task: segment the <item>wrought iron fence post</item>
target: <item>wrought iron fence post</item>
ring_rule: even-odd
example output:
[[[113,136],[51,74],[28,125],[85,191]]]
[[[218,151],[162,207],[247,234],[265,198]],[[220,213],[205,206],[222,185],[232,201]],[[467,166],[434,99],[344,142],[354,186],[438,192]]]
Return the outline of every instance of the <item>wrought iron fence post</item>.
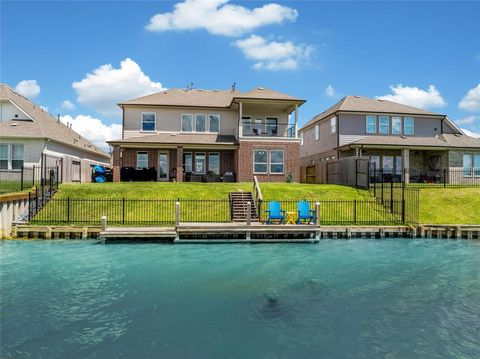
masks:
[[[70,220],[70,197],[68,197],[67,200],[67,221],[69,224]]]
[[[29,191],[28,194],[28,222],[30,222],[31,218],[31,191]]]
[[[35,186],[35,214],[38,210],[38,188],[39,187]]]
[[[58,190],[59,182],[59,168],[57,164],[56,169],[56,190]]]
[[[33,165],[32,174],[32,188],[35,184],[35,165]]]
[[[393,180],[392,178],[390,189],[390,210],[392,214],[394,213],[393,198]]]
[[[122,198],[122,224],[125,224],[125,198]]]
[[[358,200],[354,199],[354,224],[358,223],[357,222],[357,201]]]
[[[374,197],[376,197],[376,176],[377,172],[376,168],[376,164],[374,161],[373,166],[373,177],[374,193]]]
[[[22,165],[21,170],[21,191],[23,191],[24,187],[24,165]]]
[[[446,170],[444,167],[443,172],[443,176],[444,188],[446,188]]]
[[[384,182],[383,169],[380,170],[381,180],[381,202],[383,206],[384,203]]]

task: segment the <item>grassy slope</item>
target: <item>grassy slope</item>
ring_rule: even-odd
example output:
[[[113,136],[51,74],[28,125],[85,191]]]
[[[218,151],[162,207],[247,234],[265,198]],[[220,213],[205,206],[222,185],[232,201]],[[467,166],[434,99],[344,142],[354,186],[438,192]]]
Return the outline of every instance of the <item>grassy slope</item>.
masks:
[[[441,188],[421,189],[420,194],[420,222],[428,224],[480,224],[480,188],[476,188],[451,188],[445,189]]]
[[[102,184],[90,183],[61,185],[56,198],[178,198],[227,198],[229,192],[236,191],[252,191],[253,183],[169,183],[147,182],[124,182]],[[351,199],[355,198],[360,199],[368,195],[368,191],[358,190],[350,187],[334,185],[322,185],[278,183],[261,183],[262,193],[265,199],[297,199],[301,198],[312,199]]]

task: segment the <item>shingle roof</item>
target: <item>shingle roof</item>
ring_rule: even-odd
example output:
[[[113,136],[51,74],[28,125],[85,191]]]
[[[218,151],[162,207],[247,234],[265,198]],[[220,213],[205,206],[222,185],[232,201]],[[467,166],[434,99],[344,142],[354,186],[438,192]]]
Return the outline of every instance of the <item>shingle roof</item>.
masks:
[[[127,143],[153,143],[176,144],[180,145],[185,144],[205,144],[209,145],[213,144],[222,145],[237,145],[238,143],[234,135],[205,134],[197,133],[159,133],[157,134],[147,135],[120,140],[116,140],[108,141],[108,143],[116,144]]]
[[[7,100],[12,102],[34,121],[11,119],[0,123],[0,136],[5,137],[14,137],[45,138],[84,150],[109,159],[108,155],[92,143],[65,125],[60,122],[41,108],[23,96],[19,94],[5,84],[0,84],[0,100]]]
[[[463,148],[473,148],[480,149],[480,139],[464,135],[448,134],[442,134],[435,137],[418,137],[396,136],[368,136],[342,147],[347,147],[351,145],[361,145],[404,146],[438,147]]]
[[[386,100],[374,99],[366,97],[349,95],[340,100],[340,101],[325,111],[319,114],[312,119],[305,125],[301,128],[307,127],[318,121],[330,116],[338,111],[351,112],[366,112],[377,113],[400,114],[422,115],[433,116],[444,116],[444,115],[417,108],[409,106]]]
[[[119,103],[119,105],[152,105],[175,106],[206,107],[214,107],[227,108],[231,106],[232,102],[236,99],[255,99],[282,100],[302,103],[306,101],[282,93],[265,88],[257,87],[248,92],[244,92],[227,90],[211,90],[193,89],[189,90],[181,89],[171,89]]]

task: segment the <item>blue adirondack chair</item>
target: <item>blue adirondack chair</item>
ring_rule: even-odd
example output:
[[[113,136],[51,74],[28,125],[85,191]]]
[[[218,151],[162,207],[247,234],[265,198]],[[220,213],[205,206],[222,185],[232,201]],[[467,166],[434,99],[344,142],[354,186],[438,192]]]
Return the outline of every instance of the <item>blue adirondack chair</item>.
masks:
[[[279,202],[275,201],[271,201],[269,202],[268,203],[268,210],[265,210],[266,213],[268,213],[268,218],[266,223],[271,225],[272,220],[278,220],[280,224],[285,222],[285,211],[281,209],[280,204]]]
[[[315,210],[311,210],[310,207],[309,202],[305,201],[299,201],[297,205],[298,216],[297,217],[297,224],[301,224],[301,221],[307,221],[308,219],[308,224],[315,222],[316,218],[316,212]]]

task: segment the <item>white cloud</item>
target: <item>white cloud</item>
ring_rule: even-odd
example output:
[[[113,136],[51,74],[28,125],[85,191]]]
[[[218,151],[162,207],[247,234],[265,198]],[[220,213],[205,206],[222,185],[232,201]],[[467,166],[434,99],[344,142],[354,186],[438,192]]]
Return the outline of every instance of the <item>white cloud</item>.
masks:
[[[424,109],[446,106],[446,102],[434,85],[429,85],[428,90],[424,90],[417,87],[411,87],[399,85],[394,86],[390,86],[392,93],[387,95],[377,97],[378,99],[387,100],[407,105]]]
[[[97,146],[107,152],[109,148],[105,141],[121,138],[122,128],[121,124],[115,124],[105,125],[100,119],[92,117],[88,115],[79,115],[75,117],[68,115],[59,117],[61,121],[66,124],[67,122],[72,124],[72,129],[89,140]]]
[[[74,104],[70,101],[68,100],[64,100],[61,105],[61,109],[70,111],[75,109],[76,108]]]
[[[296,70],[302,62],[308,61],[314,49],[311,45],[296,44],[291,41],[280,42],[274,41],[268,41],[263,37],[256,35],[252,35],[246,39],[234,41],[233,45],[240,49],[246,58],[256,61],[253,67],[258,70],[264,69],[273,71],[282,70]]]
[[[457,120],[454,122],[458,125],[470,125],[474,124],[479,117],[477,116],[471,115],[473,116],[468,116],[459,120]]]
[[[146,27],[147,30],[157,32],[171,30],[178,30],[176,31],[204,29],[213,34],[227,36],[239,36],[262,26],[274,24],[280,24],[286,21],[295,21],[299,13],[294,9],[274,3],[267,4],[250,10],[244,6],[228,4],[229,0],[187,0],[176,4],[173,11],[169,13],[163,13],[154,15]]]
[[[121,115],[121,109],[116,105],[119,102],[165,90],[161,83],[152,81],[141,69],[137,63],[129,58],[127,58],[120,63],[120,68],[115,68],[110,64],[106,64],[101,66],[87,74],[85,78],[78,82],[73,82],[72,87],[76,90],[77,96],[77,102],[81,104],[94,109],[104,116],[113,117]]]
[[[325,90],[324,92],[325,96],[332,97],[337,97],[338,95],[335,90],[331,84],[329,84]]]
[[[458,106],[461,109],[468,111],[480,111],[480,84],[477,85],[477,86],[469,90],[468,92],[460,102]]]
[[[15,88],[16,92],[17,92],[26,97],[30,99],[33,99],[39,96],[41,90],[36,80],[23,80],[18,83]]]
[[[476,132],[463,128],[460,129],[468,136],[474,137],[476,138],[480,138],[480,133]]]

